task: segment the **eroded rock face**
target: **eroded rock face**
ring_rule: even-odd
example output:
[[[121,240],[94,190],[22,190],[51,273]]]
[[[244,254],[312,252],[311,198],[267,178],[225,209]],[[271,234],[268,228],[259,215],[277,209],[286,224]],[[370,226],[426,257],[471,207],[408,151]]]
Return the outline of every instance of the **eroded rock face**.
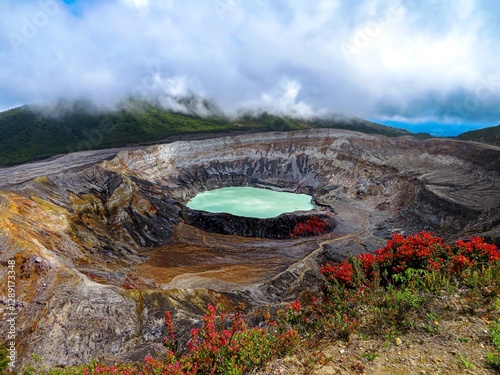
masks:
[[[185,207],[182,212],[181,216],[186,224],[191,225],[208,232],[249,237],[257,237],[273,239],[285,239],[323,235],[332,232],[336,226],[334,215],[329,212],[323,212],[315,210],[306,212],[283,213],[277,217],[264,219],[237,216],[226,213],[211,213],[203,211],[193,210]]]
[[[163,312],[167,309],[173,311],[181,339],[190,325],[197,323],[207,303],[223,302],[227,306],[242,301],[251,307],[288,301],[317,284],[319,265],[326,260],[334,260],[380,247],[393,231],[408,233],[426,229],[451,239],[478,234],[498,244],[500,236],[500,149],[480,144],[448,140],[421,141],[411,138],[389,138],[337,130],[314,130],[300,132],[252,134],[208,140],[175,143],[119,152],[113,159],[106,152],[61,158],[59,168],[56,160],[31,166],[24,172],[18,167],[0,170],[0,225],[2,229],[0,281],[6,285],[7,259],[15,259],[17,272],[18,346],[20,357],[26,361],[30,353],[39,354],[47,365],[75,364],[97,358],[139,359],[148,353],[161,352],[164,333]],[[321,235],[305,238],[271,239],[240,237],[234,234],[281,238],[294,231],[299,215],[287,215],[280,225],[271,221],[256,226],[250,219],[244,226],[232,224],[232,218],[219,215],[203,215],[187,210],[184,204],[200,191],[227,186],[251,186],[311,194],[333,227]],[[4,330],[8,322],[2,320],[0,328]],[[6,309],[7,301],[2,300],[1,308]]]

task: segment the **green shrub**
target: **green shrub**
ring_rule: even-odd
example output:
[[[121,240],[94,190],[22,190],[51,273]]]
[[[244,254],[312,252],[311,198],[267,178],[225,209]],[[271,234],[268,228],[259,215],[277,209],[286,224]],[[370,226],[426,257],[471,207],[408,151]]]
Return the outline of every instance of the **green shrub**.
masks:
[[[5,373],[9,364],[8,354],[7,350],[4,345],[0,344],[0,374],[1,374]]]

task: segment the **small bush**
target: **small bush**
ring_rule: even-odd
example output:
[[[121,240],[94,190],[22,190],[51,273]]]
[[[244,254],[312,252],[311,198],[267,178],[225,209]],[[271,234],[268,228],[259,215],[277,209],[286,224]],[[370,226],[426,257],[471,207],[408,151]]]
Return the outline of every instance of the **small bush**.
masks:
[[[494,353],[487,353],[487,361],[488,365],[497,370],[500,370],[500,354]]]
[[[0,345],[0,374],[4,374],[6,371],[9,364],[8,353],[6,348],[1,344]]]
[[[324,234],[331,229],[331,224],[325,218],[312,217],[305,221],[306,222],[297,223],[291,232],[289,237],[302,237],[315,236]]]
[[[492,367],[500,371],[500,319],[498,319],[489,326],[489,334],[492,341],[496,349],[496,353],[487,353],[487,363]]]
[[[170,350],[165,361],[159,361],[148,356],[143,372],[144,375],[153,374],[243,374],[263,364],[271,358],[275,358],[289,353],[298,345],[299,337],[297,330],[284,328],[273,322],[269,322],[265,328],[248,327],[243,312],[243,306],[237,306],[235,312],[231,314],[220,312],[214,305],[208,305],[208,312],[203,318],[203,326],[198,329],[192,329],[190,333],[191,338],[187,344],[187,353],[176,351],[171,344],[174,339],[173,327],[171,321],[171,313],[165,312],[165,318],[167,329],[166,345]]]

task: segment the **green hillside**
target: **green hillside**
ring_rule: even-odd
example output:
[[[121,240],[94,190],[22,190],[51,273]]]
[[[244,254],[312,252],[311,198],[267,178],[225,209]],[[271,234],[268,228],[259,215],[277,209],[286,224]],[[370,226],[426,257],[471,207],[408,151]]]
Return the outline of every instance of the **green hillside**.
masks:
[[[343,129],[357,131],[369,134],[377,134],[391,137],[404,136],[413,136],[420,139],[432,138],[431,134],[423,133],[413,133],[407,130],[384,125],[357,118],[350,118],[339,116],[330,116],[332,117],[320,118],[310,121],[313,127],[318,128],[330,128]]]
[[[354,130],[372,134],[381,134],[389,136],[413,135],[408,131],[385,126],[358,119],[348,119],[340,116],[310,120],[300,120],[266,114],[243,114],[237,120],[227,118],[211,104],[207,102],[203,102],[205,112],[214,114],[206,117],[197,116],[194,110],[187,114],[165,110],[159,104],[130,100],[115,111],[102,111],[90,103],[82,101],[57,105],[49,109],[32,106],[23,106],[0,113],[0,166],[13,165],[46,158],[54,155],[87,150],[120,147],[127,145],[157,142],[171,135],[206,132],[224,132],[236,130],[288,131],[315,128],[337,128]],[[188,109],[191,104],[187,98],[184,104]]]
[[[186,133],[204,131],[224,131],[235,127],[224,118],[215,118],[203,119],[198,117],[163,111],[159,107],[144,103],[111,112],[100,112],[90,107],[85,103],[77,103],[72,107],[61,111],[55,110],[51,113],[41,112],[38,108],[31,106],[24,106],[0,113],[0,165],[9,165],[22,163],[33,160],[46,158],[56,154],[123,146],[130,144],[155,141],[176,133]]]
[[[495,145],[500,146],[500,125],[495,126],[477,130],[467,132],[459,135],[457,138],[463,140],[476,141]]]

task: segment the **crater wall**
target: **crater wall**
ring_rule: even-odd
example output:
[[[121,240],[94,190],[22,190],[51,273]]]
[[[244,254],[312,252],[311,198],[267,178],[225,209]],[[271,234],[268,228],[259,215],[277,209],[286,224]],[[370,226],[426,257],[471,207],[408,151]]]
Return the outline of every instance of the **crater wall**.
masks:
[[[281,133],[267,133],[167,144],[121,151],[115,157],[105,152],[73,155],[21,168],[0,169],[0,245],[0,281],[6,286],[7,260],[14,258],[18,275],[17,296],[19,356],[26,364],[30,353],[39,354],[47,365],[63,365],[79,363],[103,356],[112,359],[137,359],[162,350],[164,309],[173,310],[181,339],[199,318],[208,302],[221,302],[227,305],[243,301],[252,308],[265,304],[277,304],[296,298],[304,290],[315,287],[320,264],[326,260],[334,260],[380,247],[392,232],[409,233],[426,229],[449,238],[481,235],[498,244],[500,235],[500,148],[475,143],[441,139],[420,141],[410,137],[388,138],[332,129]],[[335,229],[332,233],[306,238],[281,240],[240,238],[228,223],[222,225],[225,235],[204,232],[198,229],[202,225],[218,225],[220,218],[197,217],[186,213],[184,204],[200,191],[226,186],[253,186],[311,194],[327,215],[335,215]],[[0,329],[7,331],[7,323],[1,320]],[[5,310],[7,304],[3,299],[0,308]],[[264,230],[272,232],[273,222]],[[196,229],[193,220],[201,223]]]

